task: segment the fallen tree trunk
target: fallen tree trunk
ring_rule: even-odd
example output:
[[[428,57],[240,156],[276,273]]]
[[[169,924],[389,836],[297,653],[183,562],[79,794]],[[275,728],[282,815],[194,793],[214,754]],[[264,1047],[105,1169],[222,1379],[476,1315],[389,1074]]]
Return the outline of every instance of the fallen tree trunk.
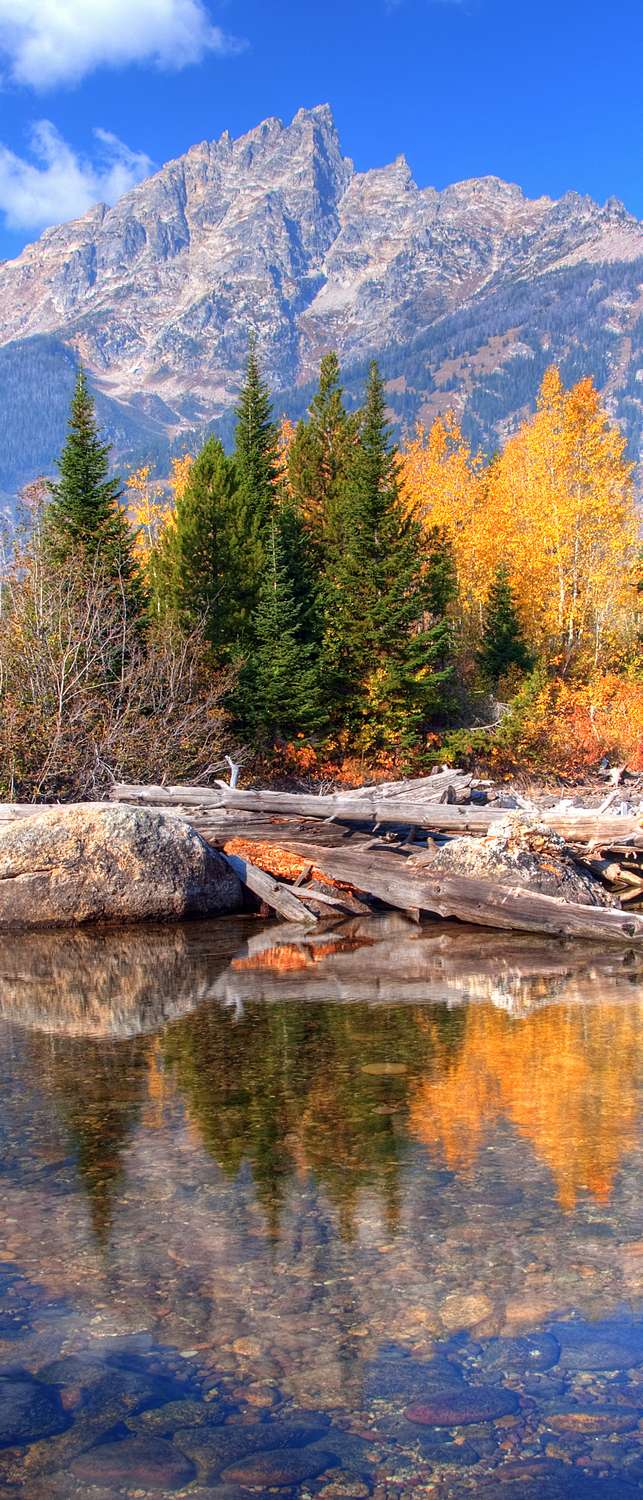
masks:
[[[453,918],[483,926],[571,937],[643,948],[643,917],[609,908],[590,907],[486,881],[459,876],[430,877],[425,867],[416,867],[413,857],[407,858],[382,850],[365,854],[344,849],[331,849],[294,840],[283,847],[308,859],[330,879],[348,883],[358,891],[372,896],[405,912],[417,909],[445,918]]]
[[[450,834],[485,833],[508,814],[504,808],[430,803],[423,797],[392,796],[379,799],[372,789],[357,797],[347,794],[324,796],[266,791],[240,791],[223,786],[207,788],[172,787],[147,787],[116,785],[111,793],[112,800],[153,804],[160,809],[174,806],[184,808],[188,817],[190,807],[207,812],[223,809],[271,815],[355,822],[371,821],[383,825],[409,826],[424,830]],[[552,810],[535,812],[539,821],[570,843],[607,843],[625,837],[640,836],[643,843],[643,814],[602,816],[591,810]]]
[[[306,908],[290,888],[277,881],[269,874],[234,854],[223,854],[244,886],[266,904],[289,921],[314,923],[316,919]]]

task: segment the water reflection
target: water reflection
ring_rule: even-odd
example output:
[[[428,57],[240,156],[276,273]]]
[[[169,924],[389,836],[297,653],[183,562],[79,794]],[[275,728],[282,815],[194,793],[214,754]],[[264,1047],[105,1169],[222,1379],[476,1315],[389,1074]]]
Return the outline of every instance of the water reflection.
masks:
[[[405,1490],[419,1450],[449,1496],[459,1494],[454,1454],[428,1456],[429,1432],[402,1416],[410,1395],[448,1390],[449,1380],[489,1380],[495,1345],[573,1318],[617,1320],[631,1366],[632,1316],[643,1292],[640,1215],[641,973],[630,955],[436,926],[419,928],[396,917],[294,933],[248,921],[131,933],[33,935],[0,951],[0,1056],[3,1070],[0,1263],[11,1260],[25,1279],[9,1325],[0,1321],[0,1361],[37,1372],[64,1349],[104,1348],[106,1338],[149,1339],[152,1353],[162,1345],[185,1359],[190,1392],[201,1399],[208,1378],[227,1399],[223,1431],[272,1390],[279,1411],[314,1407],[346,1432],[374,1430],[379,1457],[359,1460],[363,1493],[420,1494],[421,1472]],[[535,1395],[522,1373],[519,1435],[500,1447],[492,1419],[478,1431],[474,1471],[481,1485],[510,1456],[544,1461],[554,1439],[540,1428],[561,1380],[543,1372]],[[83,1487],[56,1490],[55,1468],[114,1429],[108,1417],[83,1440],[78,1427],[48,1440],[49,1461],[31,1445],[0,1470],[39,1500],[40,1463],[50,1495],[85,1494]],[[600,1434],[561,1438],[563,1457],[589,1475]],[[637,1484],[627,1418],[609,1469]],[[605,1380],[621,1404],[633,1401],[629,1376],[589,1376],[605,1405]],[[341,1482],[311,1472],[288,1483],[301,1496]],[[181,1458],[204,1478],[207,1466],[186,1437]],[[334,1431],[335,1469],[348,1474],[350,1454]],[[438,1346],[452,1363],[426,1374]],[[113,1476],[106,1493],[121,1493]]]
[[[640,1004],[606,1003],[588,1010],[559,1002],[524,1018],[519,1024],[505,1013],[488,1006],[470,1007],[457,1057],[442,1058],[433,1075],[423,1077],[410,1100],[410,1129],[436,1157],[455,1171],[470,1173],[494,1125],[503,1118],[509,1121],[551,1171],[563,1210],[573,1209],[580,1194],[587,1190],[599,1204],[608,1204],[621,1160],[636,1147],[643,1044]]]

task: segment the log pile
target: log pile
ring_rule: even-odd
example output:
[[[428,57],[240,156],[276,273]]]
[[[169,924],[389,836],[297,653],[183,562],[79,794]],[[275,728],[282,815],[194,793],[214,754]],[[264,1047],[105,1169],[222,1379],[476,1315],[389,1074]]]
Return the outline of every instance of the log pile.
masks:
[[[608,793],[580,805],[538,792],[529,796],[476,780],[464,771],[445,768],[430,777],[321,795],[259,790],[243,791],[220,782],[208,787],[116,785],[110,800],[143,806],[181,817],[224,853],[243,882],[256,908],[304,928],[320,921],[386,909],[399,910],[419,922],[424,914],[494,928],[569,937],[643,949],[643,779],[620,778]],[[584,872],[590,887],[589,899],[568,899],[501,871],[491,879],[483,869],[476,875],[431,862],[438,848],[495,838],[508,816],[537,823],[538,833],[563,843],[564,858]],[[0,822],[34,814],[34,805],[0,806]],[[611,898],[592,900],[591,886],[611,892]]]
[[[643,895],[643,787],[635,782],[629,797],[621,784],[593,807],[549,798],[540,802],[475,781],[467,772],[446,769],[430,777],[321,795],[258,790],[243,791],[218,782],[213,788],[116,786],[112,798],[176,811],[227,854],[248,886],[266,907],[290,921],[313,922],[321,916],[386,907],[399,910],[419,921],[424,913],[483,926],[643,946],[643,916],[634,909]],[[462,835],[488,836],[507,817],[508,807],[564,840],[569,859],[613,893],[613,906],[586,905],[494,880],[431,871],[430,850]]]

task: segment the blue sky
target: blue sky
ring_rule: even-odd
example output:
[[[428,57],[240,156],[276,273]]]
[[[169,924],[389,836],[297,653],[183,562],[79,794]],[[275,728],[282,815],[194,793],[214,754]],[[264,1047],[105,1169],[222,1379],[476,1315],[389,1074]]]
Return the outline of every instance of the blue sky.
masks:
[[[642,138],[643,134],[643,0],[473,0],[265,0],[0,0],[0,258],[15,254],[48,223],[72,216],[100,197],[110,201],[148,171],[202,139],[217,137],[226,127],[236,136],[273,113],[289,120],[301,105],[331,103],[345,152],[363,169],[406,153],[418,183],[440,187],[465,177],[493,174],[518,182],[528,194],[558,196],[570,187],[602,200],[613,194],[643,218]]]

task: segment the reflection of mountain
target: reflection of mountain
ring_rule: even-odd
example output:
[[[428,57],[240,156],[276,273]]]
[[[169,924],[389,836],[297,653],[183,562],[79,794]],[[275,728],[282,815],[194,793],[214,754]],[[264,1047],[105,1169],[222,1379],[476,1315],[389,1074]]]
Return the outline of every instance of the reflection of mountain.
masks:
[[[531,1143],[539,1159],[551,1169],[562,1208],[573,1209],[580,1193],[587,1189],[600,1204],[608,1201],[621,1160],[637,1143],[638,1091],[643,1073],[643,1000],[637,1005],[608,1004],[586,1009],[553,1004],[516,1022],[492,1006],[470,1006],[458,1055],[442,1058],[439,1067],[412,1091],[409,1128],[438,1159],[457,1172],[470,1172],[496,1121],[504,1117]]]

